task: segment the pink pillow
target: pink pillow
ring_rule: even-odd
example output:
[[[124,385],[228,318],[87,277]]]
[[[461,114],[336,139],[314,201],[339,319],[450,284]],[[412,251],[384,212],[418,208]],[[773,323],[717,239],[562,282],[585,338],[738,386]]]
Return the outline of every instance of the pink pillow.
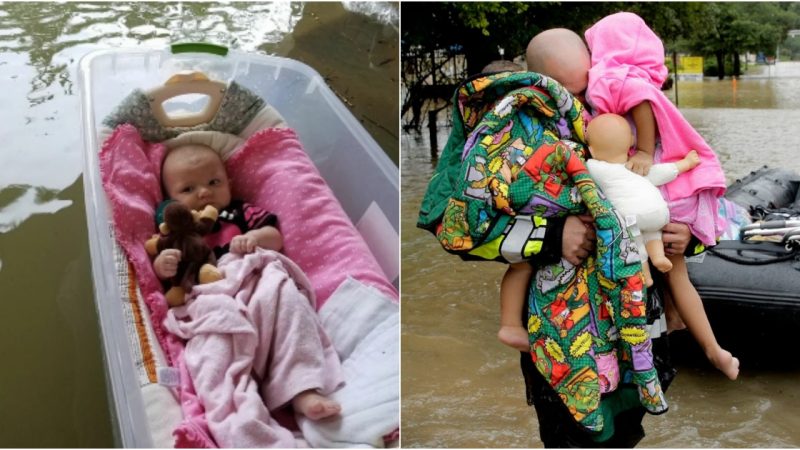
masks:
[[[388,280],[366,244],[307,155],[293,130],[284,128],[271,128],[258,132],[248,139],[242,147],[229,158],[226,164],[231,181],[233,197],[258,205],[277,215],[284,240],[283,252],[300,266],[310,279],[317,298],[317,308],[321,307],[339,285],[350,277],[377,288],[393,298],[397,298],[397,292]]]
[[[284,240],[283,252],[298,264],[308,276],[315,290],[318,309],[348,276],[373,286],[397,299],[397,292],[388,280],[364,241],[307,155],[293,130],[284,128],[271,128],[254,133],[225,163],[232,183],[233,197],[258,205],[277,215]],[[159,290],[159,284],[141,244],[155,232],[154,211],[162,196],[160,185],[160,168],[165,152],[164,145],[146,143],[132,125],[120,125],[106,142],[100,154],[100,162],[103,184],[110,201],[117,239],[136,268],[144,295]],[[163,319],[161,308],[157,308],[155,323]]]

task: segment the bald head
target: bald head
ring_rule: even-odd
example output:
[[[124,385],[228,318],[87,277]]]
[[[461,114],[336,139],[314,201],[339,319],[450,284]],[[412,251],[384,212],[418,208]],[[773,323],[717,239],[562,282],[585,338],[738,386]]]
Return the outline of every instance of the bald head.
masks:
[[[554,79],[564,86],[571,94],[576,95],[584,92],[588,82],[588,73],[590,66],[590,56],[588,50],[581,37],[573,31],[562,28],[556,28],[541,32],[532,38],[528,45],[526,53],[527,67],[529,71],[540,73]]]
[[[624,163],[627,161],[628,153],[634,142],[633,136],[630,125],[624,117],[614,114],[602,114],[591,120],[587,128],[587,139],[592,156],[596,159],[612,163]]]

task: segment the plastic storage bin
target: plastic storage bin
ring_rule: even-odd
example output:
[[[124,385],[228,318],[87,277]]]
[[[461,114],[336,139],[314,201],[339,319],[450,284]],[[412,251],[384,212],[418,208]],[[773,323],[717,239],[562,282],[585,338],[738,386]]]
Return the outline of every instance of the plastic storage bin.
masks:
[[[145,89],[162,84],[173,74],[185,70],[200,71],[219,81],[236,81],[259,95],[282,114],[289,126],[296,130],[307,152],[353,222],[361,232],[388,277],[397,285],[398,259],[399,170],[329,88],[318,73],[304,64],[285,58],[230,52],[224,56],[202,53],[175,53],[168,49],[119,49],[95,51],[82,58],[79,65],[79,82],[85,143],[84,183],[96,307],[98,312],[106,361],[107,380],[117,443],[126,447],[149,447],[152,442],[134,366],[132,349],[125,332],[125,324],[113,258],[113,247],[107,201],[100,179],[97,155],[102,143],[99,136],[102,120],[135,88]]]

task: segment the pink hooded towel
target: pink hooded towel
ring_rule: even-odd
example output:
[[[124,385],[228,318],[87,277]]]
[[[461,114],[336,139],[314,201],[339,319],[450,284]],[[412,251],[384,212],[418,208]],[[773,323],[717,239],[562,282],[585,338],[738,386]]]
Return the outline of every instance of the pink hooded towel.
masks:
[[[624,115],[643,101],[649,101],[655,117],[661,142],[661,153],[656,162],[676,162],[693,149],[698,152],[701,162],[699,166],[678,176],[675,180],[661,189],[672,209],[674,203],[698,195],[711,199],[712,206],[705,208],[710,210],[696,212],[697,217],[707,222],[699,228],[688,223],[697,237],[706,244],[715,243],[716,199],[725,193],[725,177],[716,154],[686,120],[675,106],[661,91],[661,87],[666,79],[668,72],[664,62],[664,48],[660,39],[646,24],[642,18],[632,13],[623,12],[604,17],[584,33],[591,55],[591,64],[587,92],[587,99],[597,113],[612,113]],[[704,206],[701,200],[695,208]]]

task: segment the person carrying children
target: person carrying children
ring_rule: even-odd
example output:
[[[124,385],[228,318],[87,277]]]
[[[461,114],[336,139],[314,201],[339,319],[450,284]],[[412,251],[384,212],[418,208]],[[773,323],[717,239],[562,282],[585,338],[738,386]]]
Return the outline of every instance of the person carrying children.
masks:
[[[454,126],[422,202],[418,226],[432,231],[445,249],[466,259],[498,260],[509,264],[530,261],[540,265],[530,286],[528,326],[530,346],[525,354],[569,419],[599,443],[613,438],[617,413],[639,407],[656,414],[666,411],[667,407],[652,353],[639,260],[627,262],[620,255],[634,244],[621,218],[600,193],[585,167],[585,117],[582,104],[553,79],[532,72],[504,72],[478,75],[464,82],[455,93],[453,115]],[[567,222],[578,226],[580,239],[569,239],[583,248],[568,259],[562,243],[554,238],[567,236]],[[590,228],[595,231],[597,253],[591,252]],[[552,227],[560,221],[561,234]],[[523,310],[516,310],[517,322]],[[636,314],[621,315],[626,310]]]
[[[627,163],[629,169],[641,175],[647,175],[653,162],[678,162],[694,149],[701,160],[696,168],[682,173],[673,181],[664,185],[660,189],[669,206],[670,220],[688,225],[692,233],[704,246],[713,246],[724,228],[724,223],[718,215],[718,198],[725,192],[725,178],[716,154],[686,120],[660,89],[668,75],[664,60],[664,48],[662,42],[640,17],[632,13],[623,12],[604,17],[585,32],[586,41],[590,50],[592,66],[588,73],[587,101],[596,114],[611,113],[630,117],[635,125],[636,140],[635,151]],[[689,279],[684,254],[671,252],[668,244],[665,251],[670,262],[658,268],[665,273],[675,305],[680,315],[712,364],[732,380],[738,377],[739,361],[717,343],[698,294]]]

